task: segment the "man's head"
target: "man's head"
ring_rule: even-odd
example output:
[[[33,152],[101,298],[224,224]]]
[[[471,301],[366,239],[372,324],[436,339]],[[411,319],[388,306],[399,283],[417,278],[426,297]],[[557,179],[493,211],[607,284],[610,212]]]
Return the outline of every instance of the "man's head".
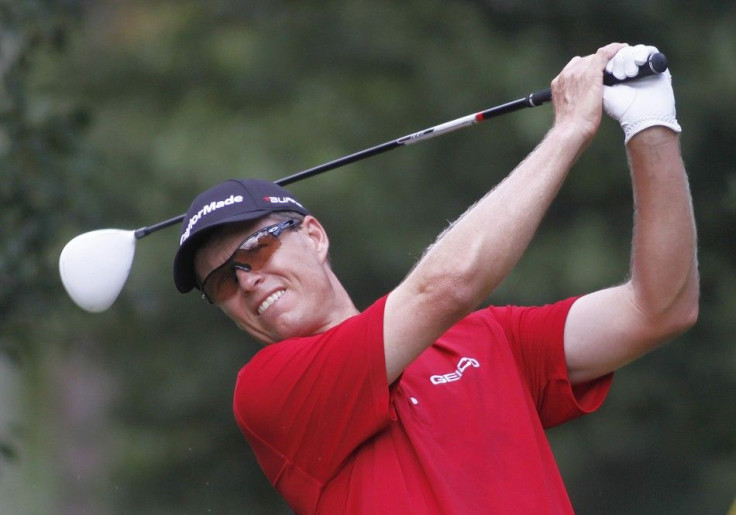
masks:
[[[183,294],[198,286],[194,268],[194,254],[204,240],[217,229],[230,224],[253,221],[278,212],[292,211],[305,216],[311,214],[295,198],[291,193],[272,182],[254,179],[237,180],[231,179],[215,186],[198,195],[191,203],[183,221],[180,232],[179,248],[174,261],[174,280],[178,290]]]
[[[263,342],[272,343],[292,336],[305,336],[324,331],[355,311],[351,301],[335,276],[329,264],[329,243],[324,227],[288,192],[270,182],[254,180],[236,181],[230,180],[199,195],[193,202],[182,225],[180,247],[174,262],[174,275],[177,288],[183,293],[197,287],[241,328]]]

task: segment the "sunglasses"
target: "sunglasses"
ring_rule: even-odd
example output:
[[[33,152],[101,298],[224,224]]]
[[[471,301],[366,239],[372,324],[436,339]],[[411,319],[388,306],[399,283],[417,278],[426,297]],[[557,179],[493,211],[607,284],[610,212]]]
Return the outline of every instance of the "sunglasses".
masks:
[[[265,227],[245,238],[229,258],[222,264],[211,271],[202,282],[200,289],[205,300],[212,304],[219,304],[230,298],[237,293],[239,286],[236,270],[240,270],[248,272],[260,270],[281,244],[279,237],[284,230],[298,227],[302,221],[297,219],[289,219],[282,222]]]

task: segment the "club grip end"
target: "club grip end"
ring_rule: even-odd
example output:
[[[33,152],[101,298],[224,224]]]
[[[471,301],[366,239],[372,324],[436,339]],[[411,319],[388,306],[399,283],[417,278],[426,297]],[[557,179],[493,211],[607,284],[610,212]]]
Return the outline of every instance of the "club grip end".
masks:
[[[662,73],[667,70],[668,66],[667,57],[662,53],[658,52],[651,55],[648,61],[649,66],[654,73]]]
[[[617,84],[623,83],[649,76],[662,73],[668,69],[668,62],[664,53],[657,52],[650,55],[646,63],[639,66],[639,70],[636,76],[622,79],[618,79],[608,72],[604,72],[604,77],[603,81],[604,85],[611,86]]]

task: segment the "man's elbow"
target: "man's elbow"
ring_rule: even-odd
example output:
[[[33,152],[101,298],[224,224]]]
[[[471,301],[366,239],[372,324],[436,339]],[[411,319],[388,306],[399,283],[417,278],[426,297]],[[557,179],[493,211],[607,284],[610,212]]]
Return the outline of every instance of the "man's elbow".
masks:
[[[679,298],[678,317],[680,319],[677,325],[678,334],[686,331],[693,327],[697,322],[699,315],[700,283],[696,267],[691,274],[689,279],[686,285],[683,289]]]
[[[642,321],[648,329],[650,336],[657,340],[664,340],[682,333],[690,329],[696,324],[699,314],[700,283],[696,265],[694,266],[680,284],[671,279],[666,288],[652,289],[643,288],[641,284],[632,281],[631,284],[634,300]]]
[[[678,328],[679,333],[685,332],[694,326],[697,322],[699,315],[699,300],[697,297],[688,304],[685,314],[681,317],[681,321]]]
[[[671,305],[669,310],[653,318],[651,326],[659,335],[658,339],[663,340],[677,336],[691,329],[697,322],[699,315],[699,295],[697,289],[695,288],[686,294],[681,296],[675,304]]]

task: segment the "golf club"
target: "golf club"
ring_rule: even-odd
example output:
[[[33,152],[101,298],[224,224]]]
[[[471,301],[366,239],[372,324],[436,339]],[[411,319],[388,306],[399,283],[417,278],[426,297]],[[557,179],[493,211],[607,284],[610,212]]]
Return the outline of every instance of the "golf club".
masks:
[[[59,268],[62,282],[71,299],[81,308],[90,312],[102,312],[109,308],[119,295],[131,270],[137,240],[159,230],[181,222],[185,218],[183,214],[137,230],[103,229],[84,233],[69,241],[62,250],[59,261]],[[279,185],[284,186],[388,151],[399,147],[416,143],[472,125],[495,117],[522,109],[539,106],[551,100],[551,90],[547,88],[524,97],[483,111],[461,117],[328,162],[275,181]],[[636,79],[663,72],[667,69],[667,60],[663,53],[653,53],[648,61],[640,66],[636,76],[621,81],[608,73],[604,74],[604,85],[611,85]]]

